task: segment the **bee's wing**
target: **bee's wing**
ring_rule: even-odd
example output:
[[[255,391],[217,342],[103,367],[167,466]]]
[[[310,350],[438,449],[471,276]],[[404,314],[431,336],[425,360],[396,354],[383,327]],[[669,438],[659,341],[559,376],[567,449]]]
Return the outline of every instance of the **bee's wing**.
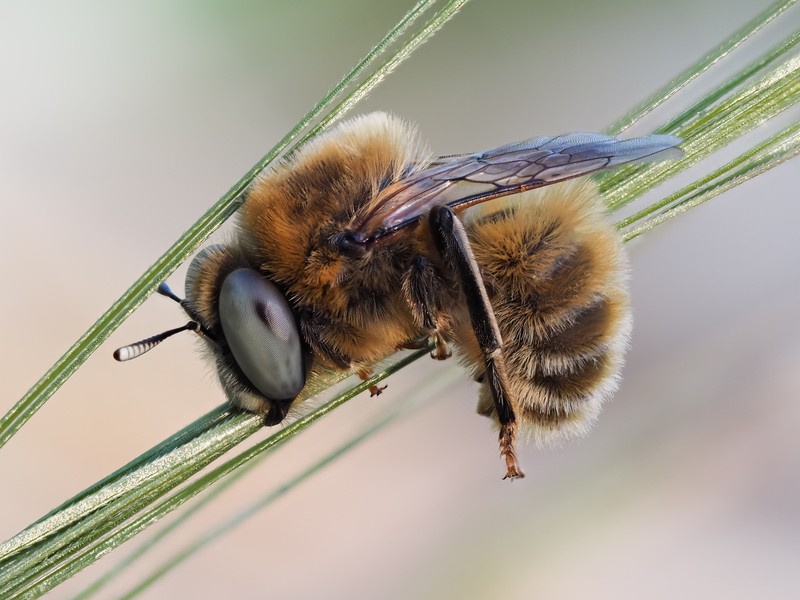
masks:
[[[350,227],[350,239],[359,244],[370,245],[379,239],[417,221],[434,206],[447,205],[457,211],[487,200],[547,185],[626,163],[664,160],[682,156],[681,150],[675,147],[683,140],[675,136],[659,135],[623,140],[600,134],[573,133],[556,137],[540,137],[479,153],[439,158],[421,171],[414,172],[383,189],[368,215]]]

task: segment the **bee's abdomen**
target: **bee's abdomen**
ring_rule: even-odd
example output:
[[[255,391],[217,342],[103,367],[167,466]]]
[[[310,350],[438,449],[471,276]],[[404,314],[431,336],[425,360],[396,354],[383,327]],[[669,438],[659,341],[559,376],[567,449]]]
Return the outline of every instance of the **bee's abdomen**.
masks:
[[[539,441],[582,433],[596,416],[603,401],[615,391],[631,324],[627,290],[625,284],[627,264],[618,235],[606,220],[593,183],[578,180],[514,198],[494,210],[472,215],[467,226],[472,246],[486,284],[501,333],[509,380],[520,424]],[[457,334],[467,359],[480,372],[480,357],[463,331]],[[493,415],[493,401],[485,383],[478,409],[482,414]]]
[[[533,328],[526,330],[506,329],[503,317],[497,317],[504,337],[504,349],[514,394],[518,403],[520,420],[543,442],[552,437],[570,436],[582,433],[597,415],[603,401],[615,391],[630,328],[626,295],[612,292],[608,295],[602,295],[576,315],[570,315],[568,310],[560,314],[562,328],[531,342]],[[503,312],[514,309],[510,303]]]

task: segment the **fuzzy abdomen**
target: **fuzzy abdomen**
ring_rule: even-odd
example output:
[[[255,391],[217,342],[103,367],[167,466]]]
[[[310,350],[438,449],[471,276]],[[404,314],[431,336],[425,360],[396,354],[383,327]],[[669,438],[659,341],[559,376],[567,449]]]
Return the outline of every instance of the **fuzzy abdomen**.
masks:
[[[512,394],[520,426],[540,443],[583,433],[596,416],[603,401],[615,391],[631,326],[626,279],[627,262],[618,236],[603,214],[603,206],[592,181],[575,180],[472,209],[466,220],[466,228],[500,328]],[[484,362],[466,321],[456,332],[458,343],[465,360],[480,378]],[[478,412],[496,419],[491,394],[485,382],[481,388]]]

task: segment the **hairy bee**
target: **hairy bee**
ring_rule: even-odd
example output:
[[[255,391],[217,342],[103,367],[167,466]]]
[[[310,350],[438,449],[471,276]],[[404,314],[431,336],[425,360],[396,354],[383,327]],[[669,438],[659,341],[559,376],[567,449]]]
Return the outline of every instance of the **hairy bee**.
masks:
[[[451,343],[481,385],[478,411],[498,423],[501,453],[506,463],[506,477],[523,477],[515,456],[515,438],[518,427],[540,441],[582,432],[596,415],[603,400],[615,391],[631,324],[626,285],[626,258],[614,229],[605,219],[603,205],[592,181],[571,179],[624,163],[675,157],[679,138],[657,135],[623,141],[603,135],[582,133],[534,139],[480,153],[431,158],[412,127],[385,113],[375,113],[347,121],[302,149],[295,157],[261,174],[249,188],[239,213],[236,240],[204,249],[190,263],[184,301],[163,286],[158,291],[179,301],[192,320],[185,326],[119,349],[114,356],[122,361],[142,354],[173,333],[189,329],[201,334],[214,358],[222,385],[233,404],[264,416],[266,425],[281,422],[304,385],[312,361],[368,376],[370,365],[401,349],[435,343],[434,358],[447,359]]]

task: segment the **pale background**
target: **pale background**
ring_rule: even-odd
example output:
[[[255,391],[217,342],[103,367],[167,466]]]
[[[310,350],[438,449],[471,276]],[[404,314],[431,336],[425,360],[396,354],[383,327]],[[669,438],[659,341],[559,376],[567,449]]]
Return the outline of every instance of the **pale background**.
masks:
[[[526,480],[503,483],[494,434],[474,413],[475,385],[457,376],[448,393],[372,439],[171,573],[144,597],[339,598],[800,598],[800,324],[798,163],[788,163],[631,244],[635,330],[622,388],[588,438],[553,451],[521,450]],[[410,2],[132,2],[7,0],[0,4],[0,201],[2,205],[0,324],[0,413],[5,411],[177,237],[311,107],[403,14]],[[435,151],[442,153],[482,149],[539,134],[602,129],[769,4],[752,0],[656,0],[537,2],[476,0],[356,109],[386,109],[418,123]],[[134,363],[119,365],[110,358],[113,348],[184,322],[172,302],[154,297],[136,312],[0,453],[0,539],[8,537],[64,500],[222,402],[223,396],[187,334]],[[271,490],[359,427],[369,417],[410,396],[421,380],[452,374],[456,366],[424,361],[394,377],[381,399],[358,398],[279,451],[165,545],[102,595],[114,598],[193,536]],[[122,548],[51,594],[65,598],[114,564],[131,548]],[[800,15],[795,10],[781,32],[798,26]],[[181,291],[184,267],[169,280]]]

